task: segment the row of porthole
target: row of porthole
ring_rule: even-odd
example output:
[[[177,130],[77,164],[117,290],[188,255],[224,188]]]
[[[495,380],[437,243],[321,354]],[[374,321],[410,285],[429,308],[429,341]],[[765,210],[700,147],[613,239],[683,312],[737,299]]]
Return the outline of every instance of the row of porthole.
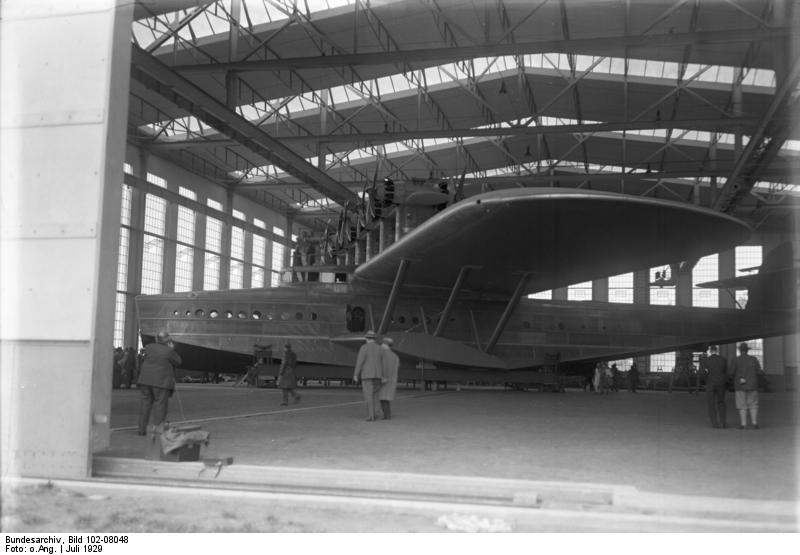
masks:
[[[236,313],[230,310],[226,310],[222,313],[216,309],[212,309],[208,313],[207,317],[214,319],[224,318],[225,319],[249,319],[260,320],[265,319],[269,321],[276,319],[276,313],[270,312],[264,314],[260,311],[254,311],[249,314],[243,310]],[[196,317],[201,318],[206,316],[204,309],[198,309],[193,312],[187,309],[183,315],[185,317]],[[282,320],[289,320],[293,316],[288,312],[282,312],[277,316]],[[294,319],[299,320],[304,320],[305,314],[299,311],[294,314]],[[317,320],[317,314],[313,312],[309,314],[311,320]],[[173,316],[180,317],[182,313],[178,310],[173,310]]]

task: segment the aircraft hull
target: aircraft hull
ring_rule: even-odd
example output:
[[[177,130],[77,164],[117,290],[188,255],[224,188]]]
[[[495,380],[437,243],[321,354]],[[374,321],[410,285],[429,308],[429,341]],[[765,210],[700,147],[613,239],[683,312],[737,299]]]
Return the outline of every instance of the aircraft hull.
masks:
[[[540,367],[556,354],[562,363],[604,359],[609,360],[698,346],[794,333],[797,328],[795,311],[763,311],[630,305],[612,303],[523,300],[515,308],[494,349],[484,352],[505,307],[504,300],[472,296],[459,301],[439,337],[432,336],[443,307],[441,291],[418,289],[400,295],[385,335],[392,337],[405,370],[422,366],[446,372],[485,369],[501,373]],[[384,311],[387,291],[341,284],[306,284],[268,289],[179,293],[136,298],[141,333],[145,343],[162,329],[171,333],[186,369],[236,373],[245,371],[257,349],[271,349],[273,357],[280,357],[284,343],[290,342],[302,364],[329,368],[326,372],[334,378],[336,366],[344,369],[345,377],[351,372],[366,329],[377,329]]]

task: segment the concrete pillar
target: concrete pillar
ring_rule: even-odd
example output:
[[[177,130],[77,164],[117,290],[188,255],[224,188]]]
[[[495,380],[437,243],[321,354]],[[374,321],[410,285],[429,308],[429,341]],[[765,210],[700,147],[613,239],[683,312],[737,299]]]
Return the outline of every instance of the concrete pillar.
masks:
[[[562,287],[553,290],[552,295],[552,300],[568,300],[568,291],[567,287]]]
[[[609,278],[600,278],[592,281],[592,301],[608,302],[609,296]]]
[[[633,296],[634,304],[649,304],[650,300],[650,279],[649,270],[642,270],[634,272],[633,285]]]
[[[207,225],[207,217],[202,211],[195,211],[195,225],[194,248],[193,263],[192,286],[192,290],[197,291],[203,290],[204,282],[205,256],[205,241]]]
[[[3,201],[0,205],[0,236],[3,262],[0,277],[0,369],[2,452],[0,459],[3,478],[14,476],[81,479],[91,476],[92,452],[109,447],[114,300],[116,289],[121,198],[130,71],[130,34],[133,4],[104,0],[65,3],[5,0],[0,28],[0,149]]]
[[[735,249],[731,249],[719,253],[718,262],[718,279],[722,280],[735,277]],[[719,308],[736,308],[735,291],[730,292],[724,289],[719,289]]]

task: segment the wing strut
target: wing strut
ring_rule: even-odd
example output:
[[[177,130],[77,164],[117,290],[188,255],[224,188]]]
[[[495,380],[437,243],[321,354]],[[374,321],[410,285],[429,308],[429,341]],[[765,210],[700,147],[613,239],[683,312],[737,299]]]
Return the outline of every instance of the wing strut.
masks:
[[[438,323],[433,335],[438,336],[441,334],[448,320],[457,297],[470,270],[478,267],[472,266],[463,266],[460,270],[459,274],[453,287],[445,307],[441,315]]]
[[[390,318],[397,300],[398,294],[406,273],[411,261],[408,259],[401,259],[390,294],[377,332],[378,335],[383,335],[387,330]]]
[[[509,300],[507,305],[496,326],[487,344],[485,351],[487,354],[492,352],[507,324],[514,309],[517,305],[524,291],[528,280],[531,275],[531,272],[524,272],[521,277],[514,292]]]

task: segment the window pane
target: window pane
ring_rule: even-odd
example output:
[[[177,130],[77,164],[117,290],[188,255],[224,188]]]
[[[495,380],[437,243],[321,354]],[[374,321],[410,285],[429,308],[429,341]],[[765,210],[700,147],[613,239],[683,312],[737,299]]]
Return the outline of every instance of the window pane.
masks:
[[[203,288],[205,290],[217,290],[219,287],[220,259],[218,255],[210,253],[205,253],[204,279]]]
[[[179,244],[176,249],[175,284],[175,292],[184,292],[192,290],[193,277],[194,249],[191,247]]]
[[[182,206],[178,206],[177,236],[177,241],[189,245],[195,245],[195,212],[192,210]]]
[[[145,211],[144,232],[162,236],[164,235],[165,227],[166,200],[147,193],[145,203]]]
[[[651,355],[650,360],[650,372],[672,372],[675,366],[676,357],[674,352],[669,352],[665,353],[660,353],[655,355]]]
[[[573,301],[588,301],[592,300],[592,282],[588,281],[579,284],[575,284],[568,287],[568,300]]]
[[[161,283],[163,271],[163,239],[151,235],[145,234],[143,240],[143,253],[142,276],[141,292],[144,294],[157,294],[161,293]]]
[[[757,245],[755,246],[744,246],[736,247],[735,252],[735,258],[736,276],[749,275],[753,274],[756,270],[750,271],[745,270],[758,267],[762,264],[763,250],[762,246]],[[745,308],[748,298],[748,290],[736,291],[736,308]]]
[[[115,305],[114,328],[114,332],[113,345],[116,347],[125,347],[124,342],[124,328],[126,308],[126,298],[124,293],[118,293],[116,295]]]
[[[625,274],[610,277],[608,282],[609,286],[608,297],[609,302],[633,304],[633,272]]]
[[[121,227],[120,232],[118,264],[117,287],[117,291],[127,291],[128,262],[129,248],[129,240],[130,232],[129,228]]]
[[[206,249],[215,253],[221,253],[222,249],[222,223],[220,220],[210,217],[207,218],[206,241]]]
[[[673,306],[676,304],[676,296],[674,286],[650,286],[650,304],[654,305]],[[667,280],[671,279],[671,269],[668,267],[650,268],[650,283],[655,282],[661,279]]]
[[[695,286],[700,283],[718,280],[718,255],[714,254],[701,258],[692,270],[693,293],[692,298],[692,305],[698,307],[710,307],[717,308],[719,305],[719,290],[711,288],[702,288]]]
[[[548,290],[544,291],[538,292],[534,294],[528,295],[528,298],[533,299],[552,300],[552,290]]]

